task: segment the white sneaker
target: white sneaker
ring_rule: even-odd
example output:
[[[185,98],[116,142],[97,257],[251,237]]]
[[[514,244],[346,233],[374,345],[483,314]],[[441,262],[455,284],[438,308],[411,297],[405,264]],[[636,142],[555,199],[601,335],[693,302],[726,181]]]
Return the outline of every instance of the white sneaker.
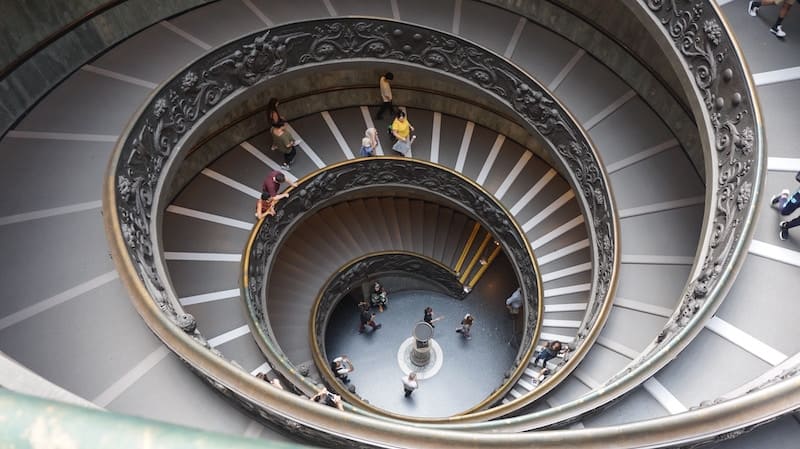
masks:
[[[754,1],[749,1],[747,10],[749,15],[756,18],[759,7],[758,6],[754,6]]]
[[[787,35],[784,31],[782,27],[782,25],[778,25],[770,28],[770,32],[774,34],[775,36],[779,38],[783,38]]]

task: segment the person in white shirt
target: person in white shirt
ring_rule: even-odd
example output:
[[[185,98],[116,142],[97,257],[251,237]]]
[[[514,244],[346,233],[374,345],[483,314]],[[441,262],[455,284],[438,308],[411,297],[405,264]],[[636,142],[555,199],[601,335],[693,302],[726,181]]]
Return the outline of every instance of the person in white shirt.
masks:
[[[346,383],[350,382],[348,374],[354,370],[353,364],[352,363],[347,356],[340,356],[333,359],[331,363],[331,368],[335,374],[342,382]]]
[[[416,379],[417,373],[412,371],[406,376],[401,379],[404,387],[405,397],[410,397],[413,392],[419,387],[418,382]]]

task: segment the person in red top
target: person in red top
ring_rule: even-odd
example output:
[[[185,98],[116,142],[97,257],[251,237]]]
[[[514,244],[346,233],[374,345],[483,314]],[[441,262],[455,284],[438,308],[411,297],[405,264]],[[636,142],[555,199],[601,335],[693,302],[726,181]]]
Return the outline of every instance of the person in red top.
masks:
[[[257,202],[255,215],[259,220],[268,215],[275,215],[274,207],[277,201],[288,196],[286,192],[278,194],[281,184],[286,181],[284,173],[274,169],[267,177],[262,184],[262,191],[260,199]],[[290,182],[291,187],[296,187],[297,183]]]
[[[285,175],[281,172],[277,170],[274,170],[269,173],[267,177],[264,181],[262,185],[262,193],[267,193],[270,198],[275,198],[278,194],[279,189],[280,191],[280,185],[286,181]],[[297,187],[297,184],[293,182],[289,182],[291,187]]]

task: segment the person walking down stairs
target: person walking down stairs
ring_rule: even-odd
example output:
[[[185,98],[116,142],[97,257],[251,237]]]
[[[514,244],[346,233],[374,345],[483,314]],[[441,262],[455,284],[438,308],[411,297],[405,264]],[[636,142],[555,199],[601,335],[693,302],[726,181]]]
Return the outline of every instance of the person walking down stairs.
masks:
[[[762,6],[777,5],[781,5],[778,17],[774,25],[770,28],[770,32],[777,37],[782,39],[787,36],[786,32],[783,30],[782,23],[795,1],[796,0],[764,0],[760,1],[749,1],[748,6],[748,14],[753,17],[757,17],[759,8]]]

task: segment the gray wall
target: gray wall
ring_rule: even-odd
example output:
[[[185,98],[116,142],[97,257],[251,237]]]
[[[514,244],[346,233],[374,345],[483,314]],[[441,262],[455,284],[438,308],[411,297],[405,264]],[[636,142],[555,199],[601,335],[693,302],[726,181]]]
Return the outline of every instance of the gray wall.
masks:
[[[148,26],[192,8],[215,0],[129,0],[83,23],[30,58],[0,82],[0,135],[2,135],[50,90],[81,66],[99,55],[105,50]],[[4,44],[0,63],[3,67],[54,31],[105,2],[97,0],[50,0],[46,1],[2,0],[0,4],[0,31]]]
[[[108,0],[50,0],[46,1],[5,0],[0,3],[0,40],[5,44],[0,47],[0,67],[5,67],[19,56],[46,38],[46,37],[108,2]]]

